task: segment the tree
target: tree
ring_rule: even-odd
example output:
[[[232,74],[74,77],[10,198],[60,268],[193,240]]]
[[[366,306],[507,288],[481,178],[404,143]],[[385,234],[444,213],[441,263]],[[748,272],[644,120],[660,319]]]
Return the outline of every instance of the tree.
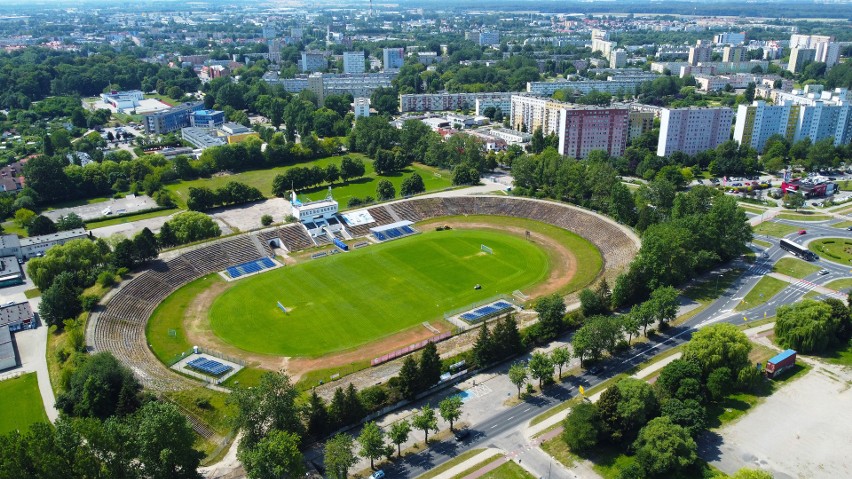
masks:
[[[474,167],[463,164],[459,164],[453,168],[452,181],[453,185],[474,185],[479,183],[480,178],[479,171]]]
[[[30,236],[36,236],[57,233],[57,227],[51,219],[42,215],[38,215],[30,221],[27,227],[27,234]]]
[[[601,301],[599,296],[589,288],[585,288],[579,293],[579,298],[581,306],[581,311],[585,317],[589,317],[600,314],[607,313],[608,309]]]
[[[773,479],[773,475],[768,472],[760,470],[746,468],[742,468],[736,472],[731,476],[731,479]]]
[[[398,378],[399,378],[399,386],[402,397],[408,400],[413,400],[416,396],[420,382],[420,375],[417,363],[411,354],[404,359]]]
[[[254,479],[278,479],[286,477],[299,477],[305,474],[304,458],[299,448],[300,438],[293,433],[278,431],[272,431],[268,436],[264,438],[253,448],[241,450],[238,457],[245,468],[249,478]]]
[[[785,207],[794,209],[796,211],[805,205],[805,197],[801,193],[798,192],[790,194],[790,193],[785,194],[782,200]]]
[[[135,260],[140,263],[145,263],[157,257],[159,248],[156,237],[149,228],[145,227],[141,232],[134,237],[133,242],[135,253]]]
[[[388,435],[391,442],[397,446],[398,450],[398,456],[401,456],[401,445],[407,441],[411,431],[411,424],[406,420],[402,420],[392,424]]]
[[[435,344],[436,343],[429,341],[422,351],[418,369],[419,371],[420,385],[419,389],[422,391],[429,389],[440,381],[441,371],[441,360]]]
[[[701,376],[701,370],[696,362],[679,359],[675,359],[664,367],[661,371],[655,384],[659,396],[664,400],[670,398],[675,398],[683,400],[688,399],[694,399],[699,400],[700,396],[692,397],[690,396],[684,397],[684,393],[691,390],[688,383],[686,389],[681,390],[685,382],[700,380]]]
[[[138,409],[141,386],[128,368],[124,366],[109,352],[101,352],[90,357],[72,373],[67,389],[57,396],[56,408],[71,416],[105,419],[120,413],[130,413]]]
[[[177,245],[178,244],[178,240],[172,227],[167,220],[162,226],[160,232],[157,236],[157,240],[158,244],[161,248],[165,248]]]
[[[676,318],[679,305],[678,297],[679,293],[676,289],[670,286],[656,288],[651,294],[650,301],[652,308],[655,312],[656,319],[662,324],[672,321]]]
[[[309,399],[307,407],[307,432],[316,437],[320,437],[326,434],[329,429],[330,422],[329,421],[328,409],[324,401],[317,393],[314,388]]]
[[[384,433],[373,420],[364,425],[357,440],[360,446],[360,455],[365,458],[369,458],[371,470],[374,468],[374,460],[380,458],[385,455],[386,449],[384,441]]]
[[[620,317],[621,319],[621,327],[624,333],[628,333],[628,339],[627,341],[629,345],[633,337],[639,334],[639,330],[642,325],[640,322],[640,318],[632,309],[630,311]]]
[[[495,345],[487,326],[487,324],[484,320],[480,328],[480,332],[474,345],[472,355],[477,366],[483,367],[491,363],[495,359],[494,351]]]
[[[833,309],[830,303],[826,302],[810,300],[805,300],[798,303],[779,307],[777,311],[777,319],[775,327],[775,334],[780,344],[787,348],[791,348],[803,353],[821,352],[832,346],[843,344],[849,341],[850,318],[848,309],[844,308]]]
[[[554,371],[554,365],[550,358],[544,353],[538,352],[534,352],[529,362],[529,369],[532,377],[539,380],[539,389],[542,389],[543,382],[546,380],[551,382]]]
[[[173,233],[176,244],[184,244],[209,238],[219,236],[221,231],[217,223],[210,217],[203,213],[195,211],[186,211],[176,215],[163,225],[168,224],[170,229]],[[161,231],[161,242],[162,240],[162,229]]]
[[[357,463],[357,458],[354,452],[354,440],[350,435],[343,433],[338,433],[326,442],[324,449],[324,464],[330,476],[339,479],[347,479],[348,475],[348,470]]]
[[[707,378],[706,386],[711,398],[716,401],[719,401],[730,393],[731,389],[732,372],[726,367],[721,367],[711,371]]]
[[[353,160],[348,156],[343,158],[339,169],[340,177],[345,183],[352,178],[363,176],[365,169],[363,162],[359,159]]]
[[[566,347],[560,347],[553,350],[550,357],[551,361],[558,369],[558,375],[561,380],[562,377],[562,368],[569,363],[572,356],[570,350]]]
[[[625,378],[617,382],[615,386],[619,391],[619,399],[617,409],[620,421],[622,437],[627,438],[632,436],[645,424],[658,413],[659,405],[652,386],[645,381],[632,378]]]
[[[439,412],[442,418],[450,423],[450,429],[452,432],[454,423],[461,415],[462,400],[460,396],[456,395],[445,397],[439,404]]]
[[[115,268],[122,268],[133,269],[136,263],[136,249],[134,246],[133,241],[125,238],[116,244],[112,257],[112,263]]]
[[[376,189],[376,194],[379,201],[383,201],[387,200],[392,199],[396,196],[396,192],[394,186],[388,179],[383,179],[378,182]]]
[[[39,314],[42,320],[49,326],[61,326],[64,320],[74,318],[82,311],[82,307],[79,297],[79,290],[75,285],[74,275],[69,271],[63,271],[57,275],[53,281],[52,285],[45,290],[42,295],[42,299],[39,308]]]
[[[712,371],[720,367],[726,367],[731,371],[738,371],[750,364],[748,357],[751,348],[751,344],[746,335],[735,326],[727,323],[719,323],[702,328],[694,334],[689,342],[684,345],[682,359],[695,361],[701,369],[703,376],[707,377]]]
[[[424,444],[428,445],[428,434],[430,430],[437,432],[438,428],[437,422],[437,418],[433,409],[427,405],[424,405],[419,412],[412,417],[412,423],[413,427],[424,432]]]
[[[502,319],[498,321],[494,328],[492,336],[493,353],[495,357],[504,358],[523,352],[524,350],[522,339],[518,327],[516,318],[513,314],[509,314]]]
[[[676,398],[672,398],[664,402],[661,411],[663,416],[668,417],[672,422],[685,428],[694,439],[706,429],[706,409],[697,401],[693,399],[688,399],[682,401]]]
[[[562,422],[563,427],[562,438],[571,450],[575,452],[582,452],[590,450],[597,445],[603,428],[598,409],[595,404],[587,402],[582,402],[573,407],[567,417]]]
[[[425,192],[425,186],[422,177],[417,173],[415,173],[410,176],[404,179],[401,185],[400,190],[400,196],[406,197],[414,195],[420,193]]]
[[[564,299],[559,294],[549,295],[538,300],[535,305],[535,310],[539,315],[539,322],[542,331],[543,339],[549,339],[554,337],[562,327],[562,319],[565,313],[565,306]]]
[[[509,378],[512,383],[517,387],[518,391],[518,397],[521,398],[521,390],[523,386],[526,382],[528,375],[527,367],[522,363],[515,363],[510,366],[508,373]]]
[[[19,227],[28,228],[36,218],[36,214],[32,211],[26,208],[20,208],[15,212],[14,219],[15,222]]]
[[[244,434],[240,444],[242,448],[251,448],[271,431],[275,430],[294,433],[301,436],[303,429],[299,414],[299,407],[295,404],[298,393],[295,387],[291,384],[289,376],[282,372],[267,372],[261,375],[259,382],[256,386],[250,388],[238,387],[228,396],[228,403],[236,405],[236,412],[234,416],[234,426]]]
[[[672,423],[670,419],[664,416],[653,419],[641,430],[638,437],[633,446],[636,451],[637,460],[649,476],[670,477],[693,465],[697,459],[697,445],[685,428]]]
[[[193,479],[201,477],[197,469],[204,454],[192,448],[196,437],[187,419],[173,404],[153,401],[143,406],[136,415],[136,441],[142,477],[157,479],[180,478]]]

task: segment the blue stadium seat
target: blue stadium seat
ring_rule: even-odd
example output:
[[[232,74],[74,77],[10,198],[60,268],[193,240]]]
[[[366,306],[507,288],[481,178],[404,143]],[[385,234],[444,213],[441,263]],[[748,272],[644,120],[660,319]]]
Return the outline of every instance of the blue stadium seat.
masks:
[[[414,232],[414,231],[411,227],[406,225],[401,228],[403,232],[407,233],[408,234],[413,234]]]

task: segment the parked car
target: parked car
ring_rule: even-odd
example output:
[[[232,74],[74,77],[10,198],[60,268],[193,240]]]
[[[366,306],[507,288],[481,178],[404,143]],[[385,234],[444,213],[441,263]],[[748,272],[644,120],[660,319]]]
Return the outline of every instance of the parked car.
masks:
[[[375,471],[370,477],[372,479],[383,479],[385,476],[385,474],[383,470],[377,470],[379,471]]]
[[[454,436],[456,440],[461,442],[470,436],[470,430],[466,428],[462,428],[455,431],[454,432]]]

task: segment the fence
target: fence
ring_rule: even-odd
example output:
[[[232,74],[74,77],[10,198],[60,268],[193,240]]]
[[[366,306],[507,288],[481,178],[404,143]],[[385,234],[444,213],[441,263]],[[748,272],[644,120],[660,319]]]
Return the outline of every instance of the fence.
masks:
[[[423,348],[430,342],[435,343],[442,341],[451,337],[453,333],[447,332],[432,337],[428,339],[415,343],[404,348],[401,348],[383,356],[375,358],[371,361],[371,367],[387,362]]]

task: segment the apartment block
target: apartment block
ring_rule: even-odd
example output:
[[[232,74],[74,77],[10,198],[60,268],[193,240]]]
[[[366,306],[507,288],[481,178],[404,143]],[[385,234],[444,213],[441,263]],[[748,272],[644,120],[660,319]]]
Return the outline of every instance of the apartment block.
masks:
[[[628,123],[629,121],[627,139],[628,143],[634,139],[653,129],[654,125],[655,111],[642,111],[631,109],[628,115]]]
[[[715,148],[729,139],[734,115],[730,108],[683,108],[679,109],[663,109],[661,118],[660,133],[657,155],[666,157],[677,151],[690,155]]]
[[[766,143],[770,136],[778,134],[792,142],[796,136],[797,124],[800,111],[802,107],[791,102],[785,102],[779,105],[768,104],[764,101],[755,101],[750,105],[738,105],[734,134],[734,139],[742,145],[747,145],[762,154]]]
[[[356,74],[365,72],[365,56],[363,51],[356,52],[343,52],[343,74]]]
[[[801,73],[806,65],[811,62],[815,61],[816,55],[816,49],[793,47],[791,51],[787,70],[793,73]]]
[[[556,101],[548,98],[528,95],[512,95],[511,103],[510,123],[513,129],[520,131],[534,132],[540,128],[545,136],[551,133],[558,133],[560,117],[560,110],[569,107],[570,104]]]
[[[400,95],[400,109],[401,113],[410,112],[439,111],[452,111],[462,109],[476,109],[476,115],[482,115],[485,109],[491,106],[499,108],[504,115],[509,115],[511,108],[511,96],[519,93],[508,92],[470,93],[445,93],[430,94],[406,94]]]
[[[710,62],[712,59],[712,47],[703,43],[704,42],[699,41],[696,46],[689,48],[688,62],[692,65],[697,65],[702,62]]]
[[[366,117],[370,116],[370,98],[359,97],[354,99],[353,107],[354,111],[355,118]]]
[[[624,49],[613,50],[610,56],[610,68],[622,68],[626,66],[627,60],[627,53]]]
[[[713,43],[719,44],[740,45],[745,43],[746,36],[745,32],[728,32],[714,35]]]
[[[563,108],[559,110],[558,134],[559,138],[559,154],[579,159],[585,159],[593,150],[602,150],[613,156],[622,156],[627,145],[629,125],[628,118],[628,110],[621,108],[606,108],[585,107],[581,108]]]
[[[310,52],[306,51],[301,53],[301,60],[299,64],[300,71],[304,73],[322,71],[328,69],[328,61],[326,55],[321,52]]]
[[[480,46],[491,46],[500,44],[500,33],[493,31],[484,31],[479,33],[479,42],[478,42]]]
[[[384,71],[391,71],[400,69],[404,65],[405,54],[403,48],[383,48],[383,67]]]
[[[746,50],[744,47],[727,46],[723,48],[722,62],[742,62],[745,60]]]

